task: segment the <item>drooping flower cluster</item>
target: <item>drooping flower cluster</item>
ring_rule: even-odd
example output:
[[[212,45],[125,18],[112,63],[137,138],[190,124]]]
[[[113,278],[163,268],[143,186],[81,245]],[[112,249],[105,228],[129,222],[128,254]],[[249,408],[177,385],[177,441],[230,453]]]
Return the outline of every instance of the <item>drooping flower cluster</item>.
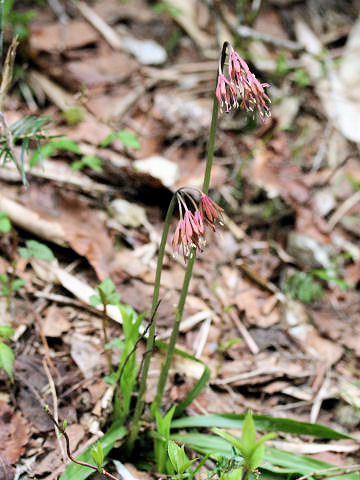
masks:
[[[177,191],[177,197],[180,215],[180,219],[177,225],[172,241],[172,248],[178,253],[181,248],[185,263],[192,250],[198,249],[202,252],[205,245],[205,226],[207,225],[215,232],[215,224],[222,224],[222,213],[224,210],[204,193],[199,190],[200,198],[197,203],[194,198],[186,189]]]
[[[219,71],[216,92],[216,96],[219,102],[221,112],[225,107],[225,111],[229,112],[231,108],[235,108],[239,106],[243,108],[247,111],[252,111],[256,110],[260,121],[264,121],[265,116],[270,116],[270,111],[269,106],[270,100],[264,91],[264,87],[270,87],[269,83],[260,83],[255,76],[250,70],[247,64],[233,48],[228,42],[229,55],[227,72],[228,78],[223,74],[220,61],[219,63]]]

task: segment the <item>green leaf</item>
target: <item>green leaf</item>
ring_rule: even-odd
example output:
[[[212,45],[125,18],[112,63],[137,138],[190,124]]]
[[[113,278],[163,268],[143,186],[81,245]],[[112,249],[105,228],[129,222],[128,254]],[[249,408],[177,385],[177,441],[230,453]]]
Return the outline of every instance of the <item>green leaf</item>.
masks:
[[[111,305],[115,305],[119,303],[120,301],[121,296],[120,293],[116,292],[113,292],[107,296],[107,303]]]
[[[313,424],[289,419],[273,417],[264,415],[253,415],[256,429],[262,431],[291,433],[303,435],[307,435],[327,439],[339,440],[340,439],[354,439],[350,435],[336,431],[328,427],[317,424]],[[209,415],[202,415],[190,417],[185,417],[173,420],[171,426],[173,428],[209,428],[213,427],[242,429],[245,414],[211,414]]]
[[[252,415],[251,411],[249,410],[246,415],[244,421],[242,430],[241,443],[243,450],[243,454],[245,458],[249,457],[256,443],[256,435],[255,426]]]
[[[55,258],[51,249],[44,244],[39,242],[35,240],[27,240],[26,243],[26,249],[19,249],[19,253],[26,258],[35,257],[43,260],[50,261],[54,260]]]
[[[154,445],[155,456],[157,471],[160,473],[164,473],[166,464],[167,454],[167,443],[169,439],[171,419],[172,419],[175,409],[175,405],[173,405],[169,411],[162,417],[159,409],[155,412],[155,416],[157,428],[158,435],[155,436]]]
[[[62,427],[65,432],[68,423],[67,419],[65,418],[63,421]]]
[[[102,471],[102,467],[104,460],[104,455],[102,447],[99,441],[98,440],[97,444],[92,447],[91,451],[91,455],[93,460],[98,468],[99,473],[103,472]]]
[[[40,147],[40,151],[34,152],[30,160],[30,167],[36,166],[39,162],[40,158],[48,158],[55,154],[59,150],[63,150],[70,151],[79,155],[81,154],[79,146],[74,142],[66,138],[62,138],[60,139],[51,141],[47,144]]]
[[[78,160],[79,161],[75,161],[71,163],[71,169],[75,171],[79,171],[80,170],[85,166],[83,162]]]
[[[241,480],[242,478],[242,468],[240,467],[241,468],[236,468],[227,473],[225,478],[227,479],[225,480]]]
[[[90,303],[93,307],[98,307],[96,306],[101,305],[101,298],[97,295],[93,294],[95,295],[90,295],[89,301]]]
[[[10,378],[12,382],[14,382],[13,371],[14,354],[10,347],[8,346],[4,343],[0,341],[0,368],[2,368],[6,371]]]
[[[7,283],[9,280],[8,275],[4,274],[0,274],[0,282],[3,283]]]
[[[13,291],[18,291],[21,287],[25,285],[25,281],[21,279],[17,278],[12,282],[11,289]]]
[[[61,138],[59,139],[51,142],[52,144],[55,149],[62,150],[70,151],[77,154],[81,155],[81,151],[78,145],[78,144],[71,140],[66,138]]]
[[[273,448],[265,448],[265,454],[264,459],[266,463],[262,464],[262,468],[273,472],[295,473],[294,474],[306,475],[315,471],[318,471],[334,467],[335,465],[309,457]],[[350,480],[359,480],[358,472],[346,475],[341,475],[332,477],[332,480],[341,478]]]
[[[346,290],[348,288],[354,288],[354,285],[350,284],[346,282],[340,278],[329,274],[326,270],[320,270],[322,269],[318,270],[313,270],[312,273],[313,274],[318,277],[327,281],[331,281],[337,284],[342,290]]]
[[[233,447],[239,451],[241,455],[245,456],[242,442],[240,442],[240,440],[226,432],[219,429],[215,427],[211,430],[215,433],[230,443]]]
[[[255,448],[251,454],[249,459],[246,462],[250,471],[252,471],[256,469],[261,463],[263,461],[265,450],[264,444],[262,443]]]
[[[83,163],[85,165],[94,170],[98,172],[101,172],[102,170],[102,166],[103,162],[99,157],[93,156],[83,156],[81,160]]]
[[[81,109],[79,107],[75,106],[63,111],[62,114],[64,118],[66,121],[70,126],[75,125],[82,121],[83,117],[83,113]]]
[[[297,84],[299,88],[304,88],[310,85],[310,80],[305,70],[301,68],[297,68],[294,75],[295,79],[295,81]]]
[[[296,474],[305,475],[315,471],[333,467],[334,465],[312,458],[272,448],[266,448],[264,458],[265,463],[261,466],[261,469],[278,474]],[[220,456],[229,457],[233,456],[230,444],[221,438],[206,434],[190,433],[183,434],[171,435],[172,439],[181,442],[197,451],[205,454],[209,453],[213,457],[219,458]],[[358,473],[332,477],[332,479],[341,480],[359,480]]]
[[[124,347],[124,341],[119,337],[115,337],[117,338],[113,338],[110,345],[112,349],[123,349]]]
[[[40,147],[40,149],[34,152],[30,159],[30,167],[34,167],[35,166],[39,163],[40,159],[48,158],[53,155],[56,151],[56,146],[51,142],[47,144]]]
[[[167,2],[159,2],[152,6],[153,11],[158,14],[167,13],[173,16],[176,16],[182,13],[182,10],[175,7],[169,3]]]
[[[136,149],[140,149],[141,145],[138,140],[136,135],[131,132],[127,130],[122,130],[120,131],[111,133],[105,138],[101,144],[101,146],[105,147],[109,145],[114,139],[117,139],[121,141],[124,145],[124,146]]]
[[[92,306],[95,307],[101,304],[102,302],[99,296],[95,294],[94,294],[89,297],[89,301]]]
[[[179,473],[179,455],[180,447],[174,441],[170,440],[169,439],[168,446],[168,453],[170,461],[176,473]]]
[[[0,325],[0,337],[1,337],[8,341],[13,334],[14,336],[14,329],[11,327],[7,325]]]
[[[126,428],[122,425],[114,424],[108,432],[106,432],[104,436],[99,439],[101,446],[103,451],[104,457],[110,452],[113,447],[114,443],[118,440],[122,439],[126,433]],[[71,463],[66,469],[64,473],[60,476],[59,480],[84,480],[95,471],[91,469],[74,463]],[[78,460],[86,462],[91,463],[91,446],[87,450],[77,457]]]
[[[23,257],[28,259],[31,258],[32,255],[30,251],[26,248],[22,248],[24,247],[18,249],[18,253]]]
[[[104,279],[96,288],[104,293],[106,297],[115,291],[115,286],[112,280],[108,277]]]
[[[117,380],[117,376],[116,372],[113,372],[109,375],[107,375],[103,377],[103,381],[111,385],[112,385],[116,384]]]
[[[11,224],[9,219],[6,213],[4,212],[0,212],[0,232],[5,233],[9,232],[11,229]]]

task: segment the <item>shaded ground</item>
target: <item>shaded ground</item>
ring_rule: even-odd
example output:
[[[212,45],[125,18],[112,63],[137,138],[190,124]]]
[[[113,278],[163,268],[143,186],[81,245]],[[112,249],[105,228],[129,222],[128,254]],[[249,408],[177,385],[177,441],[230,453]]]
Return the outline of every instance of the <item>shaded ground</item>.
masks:
[[[197,259],[178,344],[211,366],[211,382],[186,411],[188,415],[247,411],[320,423],[356,435],[359,422],[359,389],[350,382],[359,381],[360,331],[359,195],[360,185],[359,141],[360,99],[357,88],[360,72],[358,2],[264,2],[251,30],[237,30],[238,19],[229,2],[171,1],[161,14],[145,1],[106,0],[76,7],[70,4],[56,15],[50,8],[35,8],[28,41],[19,49],[14,87],[7,99],[5,111],[9,124],[24,115],[49,115],[53,122],[48,131],[53,135],[63,135],[77,144],[79,152],[59,150],[28,173],[29,187],[22,187],[17,171],[9,164],[0,170],[0,210],[6,212],[19,234],[19,246],[34,238],[51,246],[57,260],[50,262],[16,256],[16,276],[26,281],[7,311],[5,298],[0,296],[1,324],[11,324],[16,331],[11,345],[16,356],[13,386],[1,370],[0,423],[5,421],[13,439],[6,447],[6,461],[19,464],[19,471],[40,478],[57,478],[64,468],[52,426],[42,411],[39,400],[52,406],[57,399],[60,418],[67,418],[74,450],[83,451],[109,423],[112,404],[103,401],[109,387],[101,380],[106,370],[99,313],[88,304],[93,286],[110,275],[123,301],[141,312],[150,309],[159,238],[170,194],[182,185],[201,186],[219,48],[224,39],[234,39],[262,81],[271,82],[272,118],[260,126],[239,111],[220,118],[211,186],[212,197],[226,210],[223,231],[208,236],[206,251]],[[181,258],[173,259],[169,246],[163,275],[157,337],[167,339],[185,268]],[[276,442],[288,442],[286,447],[339,465],[356,460],[357,446],[352,442],[329,442],[327,448],[317,448],[289,436]],[[166,393],[166,406],[183,398],[202,372],[192,364],[176,363]],[[0,272],[11,273],[12,241],[10,234],[1,236]],[[121,136],[102,146],[108,134],[126,130],[136,135],[140,147],[125,146]],[[101,158],[101,171],[88,166],[77,172],[70,167],[85,156]],[[160,354],[154,354],[147,401],[151,401],[160,363]],[[123,334],[115,313],[109,327],[111,339]],[[105,25],[93,26],[98,15]],[[44,357],[54,365],[44,369]],[[156,45],[136,44],[149,39]]]

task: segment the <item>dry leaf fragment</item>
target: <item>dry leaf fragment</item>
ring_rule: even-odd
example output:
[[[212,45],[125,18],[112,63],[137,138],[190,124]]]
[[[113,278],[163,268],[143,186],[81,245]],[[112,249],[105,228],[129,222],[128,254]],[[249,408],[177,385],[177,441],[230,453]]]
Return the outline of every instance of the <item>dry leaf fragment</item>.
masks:
[[[7,464],[17,462],[22,454],[29,439],[29,433],[25,421],[20,412],[15,412],[5,401],[0,401],[0,443],[1,447],[0,468],[0,473],[3,467],[7,472],[8,470]]]

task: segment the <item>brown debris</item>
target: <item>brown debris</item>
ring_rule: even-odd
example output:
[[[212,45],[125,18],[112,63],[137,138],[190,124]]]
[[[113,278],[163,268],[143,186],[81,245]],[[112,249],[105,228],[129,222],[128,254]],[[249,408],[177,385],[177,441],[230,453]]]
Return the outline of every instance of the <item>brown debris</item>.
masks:
[[[0,471],[7,472],[11,472],[10,464],[14,464],[19,460],[20,456],[24,453],[26,445],[29,439],[29,433],[26,422],[20,412],[16,412],[4,401],[0,400],[0,442],[1,446]],[[5,476],[2,478],[6,478],[6,474]]]

